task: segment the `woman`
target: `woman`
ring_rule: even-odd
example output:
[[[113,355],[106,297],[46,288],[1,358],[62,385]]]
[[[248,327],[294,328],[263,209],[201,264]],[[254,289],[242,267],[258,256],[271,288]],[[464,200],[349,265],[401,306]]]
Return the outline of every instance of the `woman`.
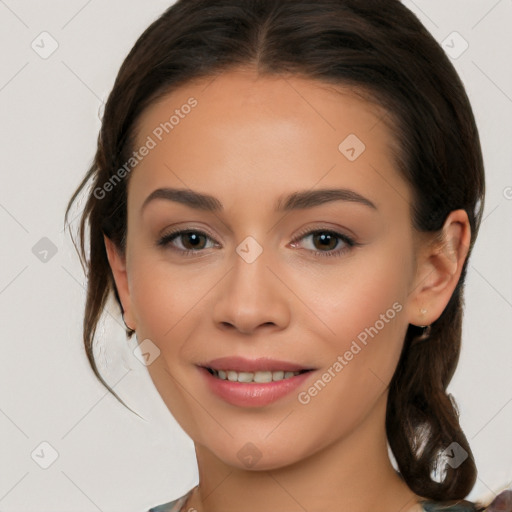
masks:
[[[86,262],[85,235],[90,237],[88,297],[84,322],[84,342],[93,370],[104,384],[91,354],[95,329],[109,294],[114,292],[130,337],[136,333],[141,353],[156,388],[176,420],[195,442],[200,484],[179,499],[150,509],[155,511],[333,511],[512,510],[511,491],[503,491],[490,506],[465,500],[477,477],[470,446],[460,426],[455,401],[445,392],[457,365],[460,350],[464,283],[468,261],[479,229],[484,199],[484,171],[477,128],[463,85],[443,51],[414,15],[396,0],[279,1],[275,0],[179,0],[146,30],[123,63],[105,108],[95,161],[68,206],[92,179],[92,185],[80,225],[82,259]],[[390,461],[388,445],[399,470]]]

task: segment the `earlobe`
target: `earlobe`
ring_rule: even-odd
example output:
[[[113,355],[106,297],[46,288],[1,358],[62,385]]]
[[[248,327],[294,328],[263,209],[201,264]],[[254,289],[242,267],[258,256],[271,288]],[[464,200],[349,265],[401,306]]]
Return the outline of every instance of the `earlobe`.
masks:
[[[129,329],[136,330],[136,326],[133,318],[128,279],[126,261],[125,255],[120,251],[113,241],[104,235],[105,248],[114,279],[116,287],[123,309],[123,319],[126,325]]]
[[[463,210],[453,210],[447,217],[440,233],[421,250],[421,255],[418,259],[417,271],[410,302],[411,310],[411,324],[420,326],[429,325],[439,318],[447,305],[459,280],[468,252],[471,239],[471,230],[467,213]],[[427,312],[421,315],[422,310]]]

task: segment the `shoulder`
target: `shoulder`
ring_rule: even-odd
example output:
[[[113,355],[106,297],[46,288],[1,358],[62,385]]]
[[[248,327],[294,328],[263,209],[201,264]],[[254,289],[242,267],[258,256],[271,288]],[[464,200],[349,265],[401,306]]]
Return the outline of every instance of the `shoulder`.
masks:
[[[494,498],[490,504],[486,506],[481,504],[463,500],[444,502],[431,501],[429,500],[420,502],[424,512],[512,512],[512,490],[506,490],[501,492]]]
[[[503,491],[499,493],[487,507],[487,508],[482,509],[486,512],[512,512],[512,490],[508,489]]]
[[[487,507],[464,500],[448,502],[424,501],[420,503],[424,512],[512,512],[512,490],[505,490],[498,494]],[[189,492],[177,499],[164,504],[155,506],[149,509],[148,512],[187,512],[180,510],[193,489],[192,488]]]
[[[187,512],[180,510],[186,501],[188,497],[193,490],[193,488],[184,495],[172,501],[163,504],[157,505],[149,509],[147,512]]]

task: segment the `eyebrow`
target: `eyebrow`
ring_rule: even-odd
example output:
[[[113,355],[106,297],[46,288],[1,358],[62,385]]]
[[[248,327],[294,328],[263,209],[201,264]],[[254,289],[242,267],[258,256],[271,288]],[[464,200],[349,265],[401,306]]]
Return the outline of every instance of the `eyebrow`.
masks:
[[[278,198],[275,205],[275,210],[279,212],[310,208],[334,201],[341,201],[354,202],[367,206],[373,210],[377,210],[376,205],[369,199],[352,190],[346,189],[321,189],[315,190],[298,191],[286,196]],[[213,196],[188,189],[164,188],[160,188],[153,191],[145,200],[140,210],[143,211],[149,203],[157,199],[161,199],[179,203],[195,209],[211,212],[219,212],[223,210],[223,206],[221,202]]]

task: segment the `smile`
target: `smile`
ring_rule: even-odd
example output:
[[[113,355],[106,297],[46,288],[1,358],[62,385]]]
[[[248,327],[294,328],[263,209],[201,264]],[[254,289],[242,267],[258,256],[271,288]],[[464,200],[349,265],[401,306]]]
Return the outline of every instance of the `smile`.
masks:
[[[244,408],[251,408],[264,407],[288,396],[294,396],[294,392],[315,374],[314,370],[310,369],[286,370],[267,370],[241,371],[214,369],[208,366],[198,366],[199,373],[209,392],[231,405]]]

